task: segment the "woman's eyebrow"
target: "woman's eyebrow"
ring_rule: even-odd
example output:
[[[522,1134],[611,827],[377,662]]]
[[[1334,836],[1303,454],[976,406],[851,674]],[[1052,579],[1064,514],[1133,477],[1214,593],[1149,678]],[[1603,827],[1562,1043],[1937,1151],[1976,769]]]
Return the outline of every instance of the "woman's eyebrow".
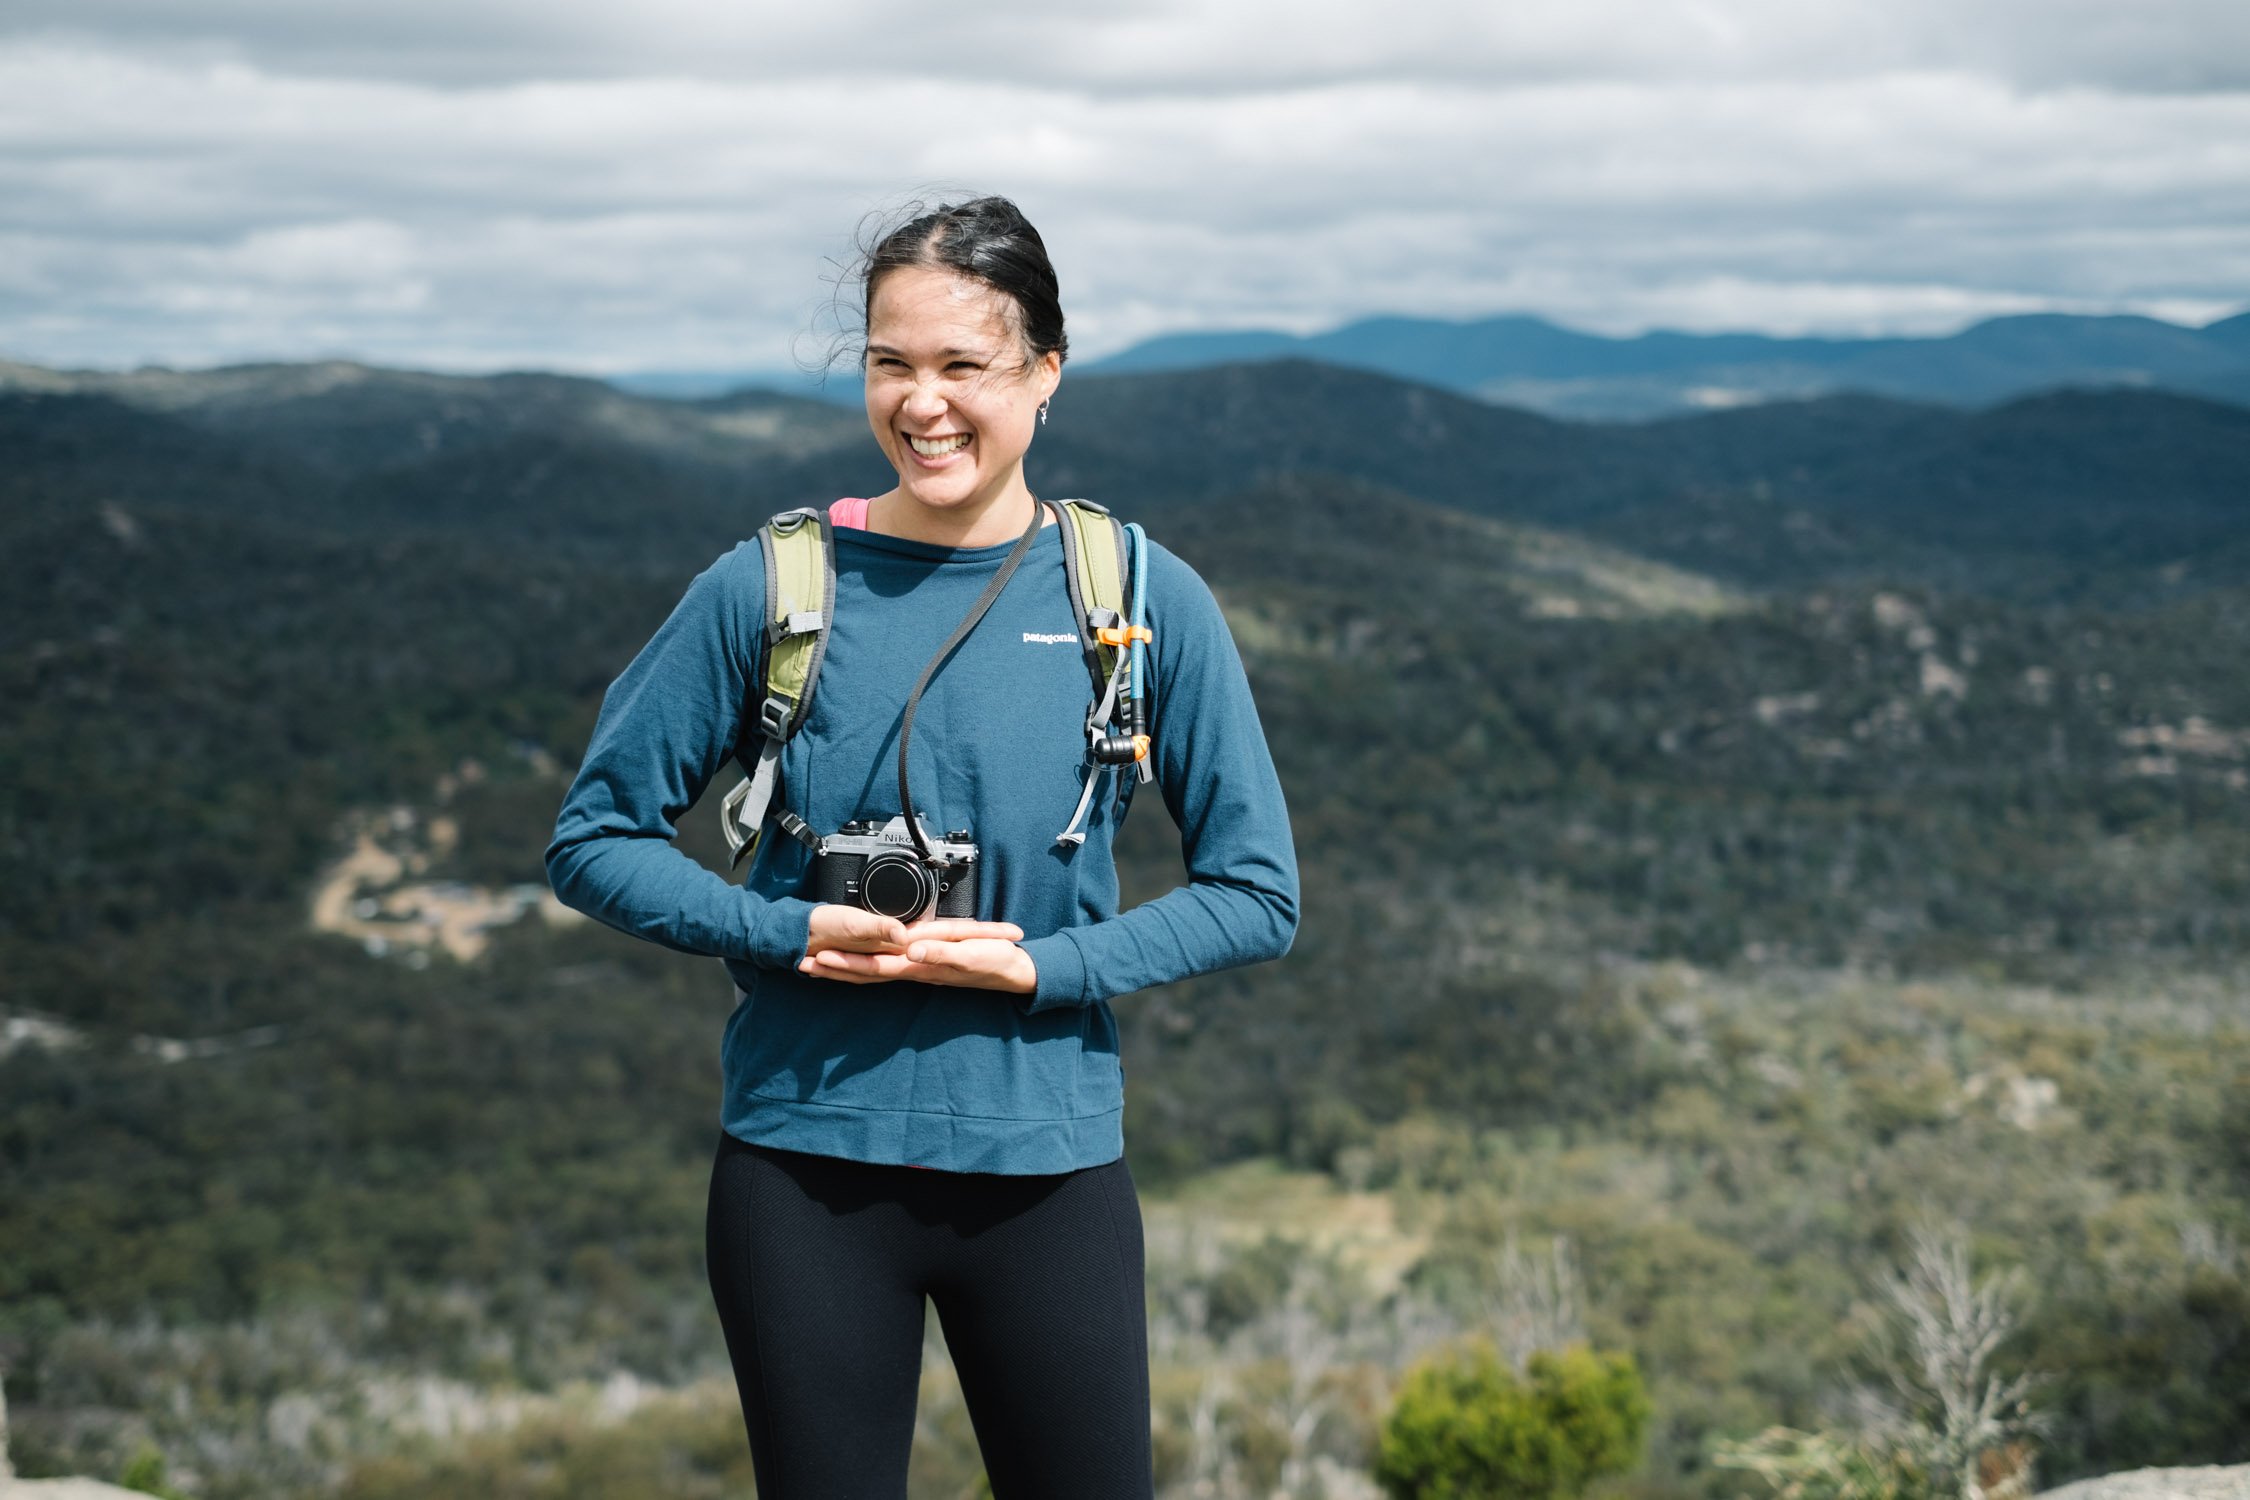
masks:
[[[948,357],[965,355],[982,357],[982,350],[949,347],[938,351],[940,355]],[[898,355],[903,352],[891,346],[870,343],[868,350],[871,354]]]

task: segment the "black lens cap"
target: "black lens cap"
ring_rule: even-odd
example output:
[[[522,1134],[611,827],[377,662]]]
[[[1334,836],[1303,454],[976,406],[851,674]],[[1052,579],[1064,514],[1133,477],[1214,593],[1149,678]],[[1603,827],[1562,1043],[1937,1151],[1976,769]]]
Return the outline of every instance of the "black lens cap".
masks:
[[[881,855],[870,861],[860,878],[861,898],[867,910],[904,921],[916,916],[928,905],[933,893],[929,876],[917,860],[907,856]]]

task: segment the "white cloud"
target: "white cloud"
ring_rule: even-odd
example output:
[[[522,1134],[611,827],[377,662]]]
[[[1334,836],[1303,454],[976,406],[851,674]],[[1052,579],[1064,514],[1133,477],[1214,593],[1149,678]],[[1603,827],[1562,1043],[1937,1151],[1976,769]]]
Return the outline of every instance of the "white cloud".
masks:
[[[1062,273],[1076,351],[1092,355],[1166,328],[1263,325],[1308,330],[1374,311],[1462,317],[1522,309],[1613,332],[1659,325],[1809,331],[1939,331],[1994,312],[2049,308],[2217,315],[2250,296],[2250,77],[2250,8],[2162,0],[2133,9],[2063,0],[1625,3],[1452,6],[1010,6],[932,24],[924,7],[862,5],[849,27],[819,8],[459,4],[398,0],[379,15],[270,4],[18,4],[0,30],[0,353],[64,364],[353,354],[405,363],[617,368],[783,365],[862,213],[924,183],[1009,191],[1041,227]]]

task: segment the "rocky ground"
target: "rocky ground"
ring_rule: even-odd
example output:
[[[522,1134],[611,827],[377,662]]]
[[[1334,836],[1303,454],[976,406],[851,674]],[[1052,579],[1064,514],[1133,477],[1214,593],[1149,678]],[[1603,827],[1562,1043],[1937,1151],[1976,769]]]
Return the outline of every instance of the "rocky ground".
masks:
[[[2129,1471],[2077,1482],[2043,1493],[2037,1500],[2250,1500],[2250,1465],[2149,1469]]]

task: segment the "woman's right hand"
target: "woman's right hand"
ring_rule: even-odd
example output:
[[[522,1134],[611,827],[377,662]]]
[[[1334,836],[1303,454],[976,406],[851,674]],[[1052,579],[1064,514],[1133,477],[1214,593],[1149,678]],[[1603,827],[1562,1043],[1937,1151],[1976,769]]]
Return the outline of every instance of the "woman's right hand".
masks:
[[[1013,943],[1023,938],[1022,928],[1010,923],[952,919],[918,924],[911,935],[905,923],[853,906],[834,903],[816,904],[810,915],[805,962],[828,950],[862,953],[903,953],[910,939],[941,937],[952,941],[985,937]]]

